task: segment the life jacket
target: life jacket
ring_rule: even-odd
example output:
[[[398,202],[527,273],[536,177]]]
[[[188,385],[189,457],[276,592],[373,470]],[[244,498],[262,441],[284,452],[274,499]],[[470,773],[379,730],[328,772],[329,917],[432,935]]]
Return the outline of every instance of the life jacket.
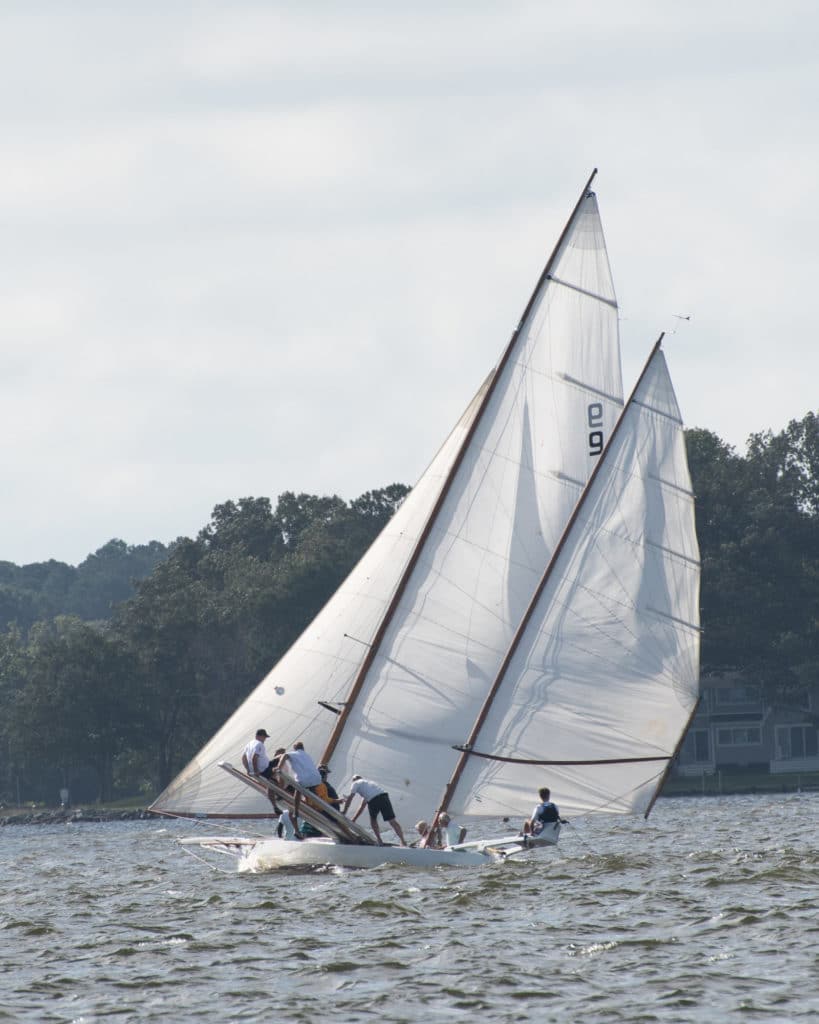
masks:
[[[327,786],[323,781],[315,786],[311,787],[311,791],[318,797],[325,802],[329,802],[329,794]],[[307,803],[312,807],[320,809],[318,804],[308,798]]]
[[[541,804],[538,808],[533,823],[533,827],[532,831],[533,835],[537,835],[541,833],[547,825],[551,825],[559,821],[559,813],[557,807],[550,801]]]

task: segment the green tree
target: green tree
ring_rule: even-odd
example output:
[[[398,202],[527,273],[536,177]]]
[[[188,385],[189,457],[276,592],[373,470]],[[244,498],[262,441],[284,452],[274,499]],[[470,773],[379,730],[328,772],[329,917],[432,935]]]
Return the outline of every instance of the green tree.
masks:
[[[784,432],[751,435],[746,456],[742,457],[710,431],[694,430],[687,433],[688,453],[696,499],[697,529],[702,559],[703,672],[707,673],[738,669],[763,683],[770,695],[778,698],[799,686],[817,662],[817,626],[819,616],[819,516],[816,495],[819,454],[816,417],[810,412],[802,421],[792,421]]]
[[[62,784],[71,785],[73,775],[90,765],[96,777],[96,799],[107,801],[113,796],[116,759],[133,739],[138,715],[133,684],[133,663],[123,645],[105,631],[76,618],[62,617],[34,626],[24,647],[13,653],[17,683],[10,705],[9,722],[12,730],[9,755],[24,772],[28,789],[39,799],[52,799]]]

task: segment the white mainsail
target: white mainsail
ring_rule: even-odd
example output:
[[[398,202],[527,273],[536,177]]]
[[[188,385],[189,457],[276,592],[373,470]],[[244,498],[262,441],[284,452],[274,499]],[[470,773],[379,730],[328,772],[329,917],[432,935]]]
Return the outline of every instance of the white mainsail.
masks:
[[[335,775],[348,778],[354,772],[377,780],[388,790],[399,817],[409,821],[429,815],[459,757],[452,745],[465,741],[519,623],[622,407],[617,310],[595,195],[585,194],[496,376],[495,385],[374,658],[332,757]]]

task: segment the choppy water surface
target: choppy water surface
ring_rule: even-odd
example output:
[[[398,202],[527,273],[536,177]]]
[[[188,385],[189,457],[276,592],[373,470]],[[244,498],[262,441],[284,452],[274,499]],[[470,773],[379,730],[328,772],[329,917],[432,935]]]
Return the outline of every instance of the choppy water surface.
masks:
[[[661,800],[648,822],[621,819],[582,821],[564,830],[559,850],[489,868],[425,872],[395,867],[367,872],[258,876],[234,874],[226,857],[218,872],[189,856],[173,842],[192,827],[155,822],[0,828],[0,1021],[93,1022],[106,1020],[179,1022],[318,1021],[332,1014],[337,1021],[622,1021],[815,1020],[819,1010],[819,828],[819,793],[784,796]]]

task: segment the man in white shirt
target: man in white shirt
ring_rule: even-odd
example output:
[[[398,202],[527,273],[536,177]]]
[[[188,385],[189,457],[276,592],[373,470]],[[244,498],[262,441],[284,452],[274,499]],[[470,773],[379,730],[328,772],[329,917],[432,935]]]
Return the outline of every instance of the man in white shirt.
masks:
[[[322,777],[312,758],[305,750],[303,742],[299,741],[293,744],[292,750],[282,755],[278,765],[278,770],[281,771],[289,765],[288,773],[299,785],[315,792],[317,787],[322,783]],[[294,800],[293,816],[297,822],[302,797],[300,792],[296,790]]]
[[[354,796],[358,795],[362,797],[362,804],[352,819],[354,823],[367,805],[369,810],[372,829],[380,845],[383,845],[377,819],[379,813],[392,827],[399,839],[402,846],[407,845],[400,825],[396,819],[388,794],[377,784],[358,775],[354,775],[350,794],[347,796],[342,811],[346,812]]]
[[[244,749],[242,756],[242,763],[248,775],[253,776],[261,776],[272,781],[273,769],[265,747],[265,741],[269,735],[265,729],[258,729],[255,735],[255,739],[248,743]],[[277,805],[275,797],[271,790],[267,790],[268,797],[276,814],[281,815],[281,811]]]

